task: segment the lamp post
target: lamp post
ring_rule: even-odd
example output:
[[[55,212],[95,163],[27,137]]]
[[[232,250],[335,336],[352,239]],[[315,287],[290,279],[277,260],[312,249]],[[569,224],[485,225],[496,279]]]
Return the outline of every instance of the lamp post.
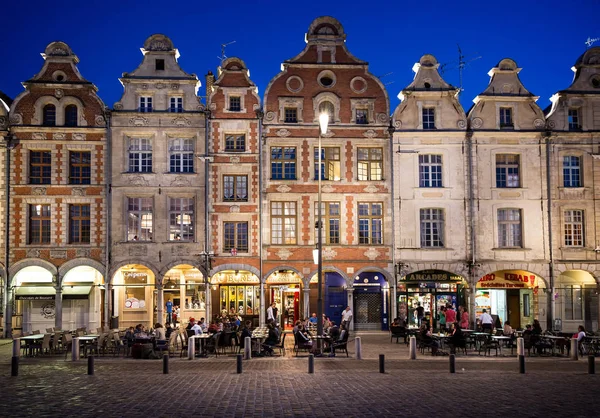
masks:
[[[211,317],[210,312],[211,310],[210,295],[210,286],[209,273],[212,267],[211,264],[211,259],[214,255],[213,251],[207,252],[205,248],[199,255],[203,257],[202,264],[205,270],[205,313],[206,321],[210,323]]]
[[[318,141],[318,168],[317,172],[318,178],[318,195],[317,226],[317,249],[313,253],[313,259],[316,251],[316,263],[318,264],[318,290],[317,313],[317,335],[323,335],[323,322],[322,318],[323,314],[322,283],[322,210],[321,186],[322,174],[322,151],[321,138],[327,131],[329,120],[329,113],[321,113],[319,116],[319,125],[320,127]]]

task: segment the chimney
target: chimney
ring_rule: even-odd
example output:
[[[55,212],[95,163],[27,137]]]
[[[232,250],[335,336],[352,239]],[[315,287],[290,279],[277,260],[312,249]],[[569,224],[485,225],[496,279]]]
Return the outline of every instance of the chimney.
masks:
[[[215,80],[214,74],[209,70],[205,77],[206,81],[206,104],[208,108],[210,104],[209,102],[209,98],[213,90],[213,87]]]

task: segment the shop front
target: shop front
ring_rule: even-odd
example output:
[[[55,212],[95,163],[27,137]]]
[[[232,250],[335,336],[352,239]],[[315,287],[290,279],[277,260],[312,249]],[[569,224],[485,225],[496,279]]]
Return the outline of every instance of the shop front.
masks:
[[[385,278],[381,273],[371,272],[364,272],[355,277],[353,285],[354,329],[358,331],[365,330],[382,330],[384,331],[389,329],[389,303],[388,299],[389,291],[389,286]]]
[[[205,278],[201,271],[194,267],[189,265],[179,265],[169,270],[163,279],[163,287],[165,308],[164,311],[166,317],[167,313],[166,304],[171,301],[172,307],[172,311],[171,318],[166,318],[162,321],[157,321],[164,323],[168,321],[174,323],[177,319],[176,313],[179,312],[179,322],[185,326],[190,318],[198,319],[206,317],[206,285]]]
[[[280,270],[270,275],[266,281],[266,289],[267,299],[265,305],[268,309],[271,303],[275,303],[277,311],[277,319],[282,329],[292,329],[295,322],[301,318],[302,281],[299,275],[292,271]]]
[[[259,277],[248,271],[233,271],[229,270],[220,272],[211,278],[211,300],[218,302],[212,304],[213,317],[217,315],[221,316],[226,315],[230,316],[237,315],[241,316],[243,321],[250,320],[258,327],[260,304],[260,286]]]
[[[581,270],[570,270],[560,274],[556,280],[555,292],[554,296],[555,304],[555,318],[559,319],[558,324],[557,331],[571,332],[575,333],[579,325],[583,325],[587,331],[594,332],[599,329],[599,307],[598,286],[593,276],[588,272]]]
[[[137,265],[128,265],[120,269],[115,275],[113,279],[113,316],[117,318],[119,328],[125,328],[142,324],[147,327],[153,326],[154,313],[155,279],[153,272],[144,266],[135,264]]]
[[[478,319],[484,308],[495,320],[495,325],[499,327],[507,320],[514,329],[524,328],[528,324],[532,324],[534,319],[540,319],[540,323],[545,327],[545,318],[540,318],[539,312],[545,313],[546,305],[546,291],[544,282],[541,278],[530,272],[518,270],[503,270],[488,274],[479,279],[476,287],[475,304],[475,314]]]
[[[342,311],[346,308],[347,304],[346,288],[347,284],[345,278],[337,272],[325,272],[323,283],[324,287],[322,292],[324,307],[324,314],[338,325],[341,324]],[[310,294],[309,309],[311,314],[317,312],[318,298],[318,283],[317,274],[310,279]]]
[[[433,329],[437,327],[437,313],[442,306],[451,305],[454,310],[466,305],[465,290],[467,283],[463,277],[443,270],[423,270],[408,274],[399,280],[397,288],[398,308],[398,317],[406,320],[409,326],[418,326],[417,309],[420,305],[424,310],[424,319]]]

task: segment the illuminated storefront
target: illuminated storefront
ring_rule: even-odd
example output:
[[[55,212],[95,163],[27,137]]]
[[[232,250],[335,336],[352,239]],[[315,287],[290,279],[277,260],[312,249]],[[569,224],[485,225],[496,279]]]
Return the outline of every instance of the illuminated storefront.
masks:
[[[494,317],[498,317],[497,325],[502,324],[508,320],[514,329],[523,328],[537,318],[540,307],[545,311],[545,286],[544,281],[533,273],[517,270],[502,270],[485,275],[477,282],[475,300],[475,314],[478,319],[484,309]]]
[[[190,317],[197,319],[206,318],[206,285],[204,275],[197,269],[188,265],[180,265],[173,268],[167,273],[163,279],[164,298],[165,304],[169,301],[172,301],[174,314],[179,307],[179,317],[181,323],[186,324]],[[170,321],[173,322],[173,317]]]
[[[398,283],[397,289],[398,305],[398,317],[405,319],[410,326],[417,326],[417,308],[420,304],[424,309],[424,321],[428,322],[432,327],[437,327],[437,313],[441,306],[452,305],[453,309],[457,310],[460,305],[465,306],[466,302],[465,295],[465,291],[466,283],[463,277],[446,271],[438,270],[424,270],[412,273],[403,277]]]
[[[381,273],[369,272],[364,272],[356,276],[353,284],[354,330],[389,330],[389,302],[388,298],[389,292],[389,286],[385,278]]]
[[[213,315],[240,315],[243,320],[251,319],[254,323],[258,323],[260,304],[260,290],[258,277],[251,273],[246,271],[222,271],[211,278],[212,289],[211,296],[213,301],[218,302],[213,304]]]
[[[277,319],[282,327],[290,329],[292,328],[296,320],[301,319],[302,295],[302,283],[301,279],[296,273],[289,271],[282,270],[274,273],[266,280],[267,287],[266,290],[268,297],[265,304],[267,308],[274,302],[277,309]]]
[[[119,328],[126,328],[131,326],[135,326],[140,323],[148,327],[152,325],[153,320],[155,279],[151,270],[141,265],[130,265],[123,268],[115,274],[113,285],[113,316],[119,317]]]

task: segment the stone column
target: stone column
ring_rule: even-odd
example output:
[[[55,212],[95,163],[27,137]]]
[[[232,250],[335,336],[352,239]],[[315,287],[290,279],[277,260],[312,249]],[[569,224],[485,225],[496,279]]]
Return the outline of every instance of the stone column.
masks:
[[[259,290],[259,322],[261,327],[265,326],[266,320],[265,296],[265,286],[263,281],[261,277],[260,281]]]
[[[303,296],[303,314],[300,319],[309,318],[310,316],[310,308],[309,301],[310,289],[308,288],[304,288],[303,291],[304,295]]]
[[[469,308],[469,312],[470,328],[471,326],[473,330],[475,327],[476,322],[475,309],[476,285],[474,284],[469,284],[469,291],[470,289],[469,296],[468,304]]]
[[[389,316],[389,320],[393,322],[394,318],[398,317],[397,300],[398,302],[397,293],[397,285],[398,284],[394,283],[391,288],[390,295],[391,295]]]
[[[5,287],[4,289],[5,293],[4,294],[2,310],[4,323],[3,326],[3,338],[10,338],[12,334],[12,318],[13,314],[12,309],[14,294],[10,287],[10,278],[8,277],[4,283]],[[8,276],[8,271],[6,275]]]
[[[56,287],[55,304],[55,328],[63,330],[62,329],[63,325],[63,321],[62,292],[62,288],[60,285]]]
[[[211,288],[210,279],[206,281],[205,292],[205,321],[206,323],[210,323],[212,315],[211,312],[212,312],[211,307]],[[181,319],[183,322],[183,317]]]
[[[164,313],[165,308],[164,295],[164,291],[162,283],[161,282],[158,286],[157,291],[157,322],[162,324],[164,325],[165,318]],[[154,327],[154,324],[151,324],[151,327]]]
[[[348,329],[350,330],[354,330],[354,323],[356,316],[356,314],[354,310],[353,297],[354,288],[348,288],[347,291],[347,306],[350,306],[351,310],[353,314],[351,322],[349,325]]]
[[[108,326],[110,325],[110,320],[111,316],[116,314],[112,310],[113,292],[113,288],[112,284],[106,284],[104,290],[105,294],[104,303],[104,317],[102,320],[101,327]]]

